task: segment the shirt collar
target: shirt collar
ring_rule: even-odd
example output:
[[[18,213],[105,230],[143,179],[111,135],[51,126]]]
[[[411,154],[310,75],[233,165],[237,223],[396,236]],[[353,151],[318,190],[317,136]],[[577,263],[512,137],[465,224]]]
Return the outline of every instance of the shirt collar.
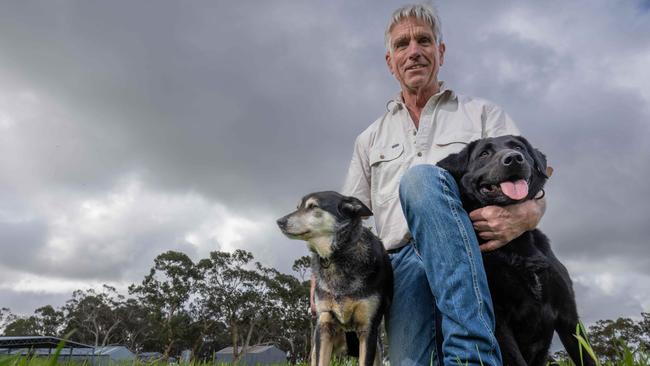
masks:
[[[388,110],[394,113],[401,108],[405,107],[401,92],[400,90],[393,98],[388,101],[386,106]],[[430,98],[437,98],[441,96],[446,93],[448,93],[451,99],[455,99],[456,95],[452,89],[450,89],[444,81],[439,81],[439,91]]]

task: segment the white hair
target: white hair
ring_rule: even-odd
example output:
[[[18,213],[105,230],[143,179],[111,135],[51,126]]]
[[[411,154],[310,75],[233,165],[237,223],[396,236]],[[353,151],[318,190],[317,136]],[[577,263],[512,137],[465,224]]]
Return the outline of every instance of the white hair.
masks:
[[[441,23],[437,11],[433,6],[422,4],[410,4],[402,7],[393,12],[385,32],[385,43],[387,51],[391,52],[391,45],[390,32],[394,26],[405,18],[412,17],[425,22],[430,25],[432,31],[434,36],[436,45],[439,45],[442,41]]]

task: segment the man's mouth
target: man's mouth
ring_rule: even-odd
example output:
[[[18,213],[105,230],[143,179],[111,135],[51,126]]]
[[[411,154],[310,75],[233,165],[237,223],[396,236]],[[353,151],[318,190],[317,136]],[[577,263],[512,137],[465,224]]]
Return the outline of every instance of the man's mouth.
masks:
[[[498,184],[482,184],[479,188],[480,193],[486,195],[493,196],[501,193],[506,196],[513,200],[518,201],[523,199],[527,197],[529,188],[529,185],[527,181],[523,179],[519,179],[514,181],[505,181]]]
[[[420,64],[416,64],[411,66],[410,66],[406,68],[407,71],[411,70],[415,70],[419,69],[424,68],[427,66],[425,65]]]

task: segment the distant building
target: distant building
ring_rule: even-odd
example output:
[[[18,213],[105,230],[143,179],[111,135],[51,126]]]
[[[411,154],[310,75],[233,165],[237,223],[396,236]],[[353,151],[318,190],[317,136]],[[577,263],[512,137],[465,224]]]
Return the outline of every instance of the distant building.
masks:
[[[243,356],[239,359],[239,363],[243,365],[248,365],[252,366],[257,365],[266,365],[282,363],[286,363],[287,360],[286,353],[273,345],[257,345],[248,348]],[[233,362],[233,347],[227,347],[215,353],[215,361],[218,363],[229,363]]]
[[[107,346],[103,347],[99,347],[95,348],[95,356],[108,356],[108,358],[112,363],[119,362],[129,361],[133,362],[136,358],[134,353],[124,346]]]
[[[59,338],[44,336],[22,336],[20,337],[0,337],[0,355],[4,354],[32,356],[48,358],[53,356],[59,343],[64,342],[64,346],[59,356],[59,361],[64,361],[87,362],[91,365],[98,366],[103,366],[120,362],[131,362],[135,360],[135,355],[124,346],[116,346],[96,347],[75,342],[69,341],[65,341]]]
[[[137,356],[138,360],[144,362],[151,362],[158,361],[163,359],[163,354],[159,352],[141,352],[137,354]]]

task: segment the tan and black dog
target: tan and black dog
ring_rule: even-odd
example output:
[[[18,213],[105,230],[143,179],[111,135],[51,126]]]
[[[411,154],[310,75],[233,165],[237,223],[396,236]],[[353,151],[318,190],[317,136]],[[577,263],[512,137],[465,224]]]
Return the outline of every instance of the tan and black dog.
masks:
[[[277,220],[278,226],[287,237],[306,241],[312,254],[312,271],[316,279],[315,298],[318,318],[312,345],[311,364],[320,366],[329,365],[334,345],[345,344],[345,332],[355,331],[359,339],[359,366],[380,365],[381,356],[378,349],[380,324],[383,316],[388,312],[392,296],[393,280],[392,269],[389,258],[380,240],[367,228],[362,225],[363,218],[373,214],[360,200],[330,191],[309,194],[302,199],[297,210]]]

